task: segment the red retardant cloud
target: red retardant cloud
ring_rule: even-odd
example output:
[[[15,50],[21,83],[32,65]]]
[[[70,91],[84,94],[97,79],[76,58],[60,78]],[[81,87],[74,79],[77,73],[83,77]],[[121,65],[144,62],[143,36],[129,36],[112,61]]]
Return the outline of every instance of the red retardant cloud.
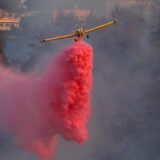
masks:
[[[53,156],[56,145],[56,136],[61,136],[69,141],[74,141],[81,144],[87,140],[88,135],[86,126],[90,115],[91,107],[92,74],[93,65],[92,63],[93,53],[93,48],[82,40],[80,40],[61,53],[58,54],[51,59],[48,66],[40,77],[31,77],[19,74],[0,67],[0,127],[10,133],[14,136],[14,142],[20,147],[38,156],[43,160],[47,160]]]

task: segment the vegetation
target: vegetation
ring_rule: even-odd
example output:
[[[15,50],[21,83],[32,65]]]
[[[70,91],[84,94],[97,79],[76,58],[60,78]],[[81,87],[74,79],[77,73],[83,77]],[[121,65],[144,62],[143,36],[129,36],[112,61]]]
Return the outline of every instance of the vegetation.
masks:
[[[1,0],[0,3],[0,9],[7,10],[7,11],[16,12],[20,11],[23,7],[21,0]]]

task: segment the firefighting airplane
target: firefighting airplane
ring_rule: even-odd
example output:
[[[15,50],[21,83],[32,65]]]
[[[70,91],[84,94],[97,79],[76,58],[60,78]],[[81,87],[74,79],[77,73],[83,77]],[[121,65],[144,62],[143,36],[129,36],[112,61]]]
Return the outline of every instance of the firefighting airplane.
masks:
[[[118,22],[117,20],[113,20],[115,21],[111,21],[109,22],[95,27],[87,30],[85,30],[83,26],[77,26],[75,29],[74,33],[66,35],[56,37],[44,39],[40,41],[43,42],[47,42],[57,40],[66,39],[76,37],[74,38],[75,42],[77,41],[82,37],[86,35],[88,39],[89,37],[88,33],[93,32],[97,30],[99,30],[107,27]]]

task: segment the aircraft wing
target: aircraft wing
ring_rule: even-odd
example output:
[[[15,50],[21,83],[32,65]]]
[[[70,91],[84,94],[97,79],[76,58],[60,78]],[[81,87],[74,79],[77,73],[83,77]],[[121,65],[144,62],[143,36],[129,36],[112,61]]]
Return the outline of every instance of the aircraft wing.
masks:
[[[65,39],[71,38],[77,36],[74,34],[69,34],[67,35],[59,36],[51,38],[49,38],[41,40],[41,42],[47,42],[56,40]]]
[[[86,30],[85,33],[89,33],[94,31],[102,29],[107,27],[118,22],[119,21],[115,20],[110,22],[109,22],[102,25],[100,25],[96,27]]]

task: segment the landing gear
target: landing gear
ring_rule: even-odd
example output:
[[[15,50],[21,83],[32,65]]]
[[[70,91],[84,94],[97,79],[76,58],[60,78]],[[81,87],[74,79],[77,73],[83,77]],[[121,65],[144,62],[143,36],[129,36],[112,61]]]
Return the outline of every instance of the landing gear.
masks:
[[[87,37],[88,40],[90,38],[88,34]]]

